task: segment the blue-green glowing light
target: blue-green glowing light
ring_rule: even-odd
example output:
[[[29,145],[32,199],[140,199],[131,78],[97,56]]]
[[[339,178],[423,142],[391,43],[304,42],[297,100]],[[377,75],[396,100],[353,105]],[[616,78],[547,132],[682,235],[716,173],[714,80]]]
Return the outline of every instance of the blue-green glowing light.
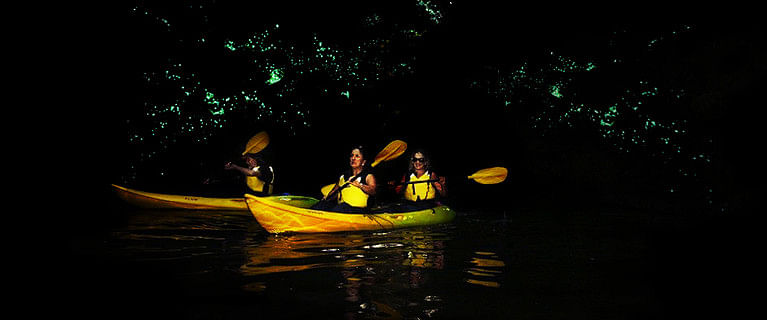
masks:
[[[270,72],[270,77],[271,78],[266,81],[267,84],[272,85],[283,79],[284,73],[281,69],[275,69]]]
[[[562,98],[564,96],[558,91],[560,90],[559,86],[555,85],[553,85],[550,87],[550,91],[549,91],[551,95],[558,98]]]
[[[417,5],[422,7],[425,12],[429,17],[430,20],[436,24],[440,23],[443,17],[442,12],[438,9],[436,4],[434,4],[430,1],[418,0]]]

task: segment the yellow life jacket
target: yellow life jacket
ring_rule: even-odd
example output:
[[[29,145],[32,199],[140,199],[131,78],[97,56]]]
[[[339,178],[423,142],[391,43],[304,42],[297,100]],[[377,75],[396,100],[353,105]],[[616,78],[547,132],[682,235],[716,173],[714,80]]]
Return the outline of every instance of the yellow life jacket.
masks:
[[[268,182],[268,186],[267,190],[264,190],[265,185],[267,185],[267,182],[263,181],[257,176],[246,176],[246,183],[249,188],[255,192],[270,194],[272,194],[273,188],[274,177],[274,173],[272,168],[270,165],[269,169],[272,174],[272,179]],[[260,167],[256,167],[252,170],[258,172]]]
[[[435,199],[437,191],[432,182],[423,182],[421,183],[413,183],[407,184],[404,193],[405,200],[414,201],[426,200]],[[428,171],[420,177],[416,177],[414,173],[411,173],[408,182],[426,181],[431,179],[431,175]]]
[[[339,200],[348,204],[353,207],[363,208],[367,206],[369,195],[361,189],[350,184],[339,192],[340,196]],[[343,174],[339,179],[339,187],[347,183]],[[356,181],[365,184],[364,177],[358,177]]]

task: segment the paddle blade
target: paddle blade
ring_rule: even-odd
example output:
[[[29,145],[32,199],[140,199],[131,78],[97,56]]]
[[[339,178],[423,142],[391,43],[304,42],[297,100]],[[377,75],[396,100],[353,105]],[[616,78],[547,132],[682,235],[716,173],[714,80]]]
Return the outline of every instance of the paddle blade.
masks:
[[[390,143],[382,150],[378,153],[370,167],[374,167],[381,162],[395,159],[403,154],[407,149],[407,143],[403,141],[399,140],[395,140]]]
[[[245,155],[249,153],[257,153],[263,150],[270,142],[268,134],[264,130],[251,138],[247,143],[244,151],[241,155]]]
[[[321,192],[324,198],[325,197],[332,191],[332,190],[335,185],[336,184],[330,184],[321,188]]]
[[[473,180],[481,184],[497,184],[503,182],[507,178],[508,170],[503,167],[494,167],[480,170],[476,172],[468,178]]]

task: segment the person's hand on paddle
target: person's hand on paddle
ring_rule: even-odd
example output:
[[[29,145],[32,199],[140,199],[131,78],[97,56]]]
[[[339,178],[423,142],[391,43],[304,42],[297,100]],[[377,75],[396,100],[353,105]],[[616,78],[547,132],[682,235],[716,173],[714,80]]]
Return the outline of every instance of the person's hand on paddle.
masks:
[[[330,191],[322,197],[322,201],[327,201],[332,194],[333,196],[336,192],[336,188],[337,189],[340,187],[337,185],[329,185],[328,187],[332,186],[332,188],[330,188]]]
[[[397,158],[405,152],[408,144],[400,140],[395,140],[391,142],[378,153],[370,167],[376,167],[379,163],[392,160]],[[342,186],[334,185],[328,185],[322,188],[323,200],[330,198]],[[376,188],[375,182],[375,178],[370,178],[371,182],[366,180],[367,186],[367,190],[362,190],[369,194],[374,193]],[[371,174],[367,177],[373,177]]]
[[[362,188],[362,184],[359,182],[355,180],[356,181],[352,181],[348,183],[353,186],[361,189]]]
[[[374,195],[375,194],[376,184],[375,178],[368,176],[366,179],[366,184],[361,183],[358,178],[351,181],[347,181],[348,185],[353,186],[358,188],[364,192],[370,195]]]
[[[445,188],[446,179],[444,176],[440,176],[438,179],[438,181],[434,183],[435,188],[442,194]]]

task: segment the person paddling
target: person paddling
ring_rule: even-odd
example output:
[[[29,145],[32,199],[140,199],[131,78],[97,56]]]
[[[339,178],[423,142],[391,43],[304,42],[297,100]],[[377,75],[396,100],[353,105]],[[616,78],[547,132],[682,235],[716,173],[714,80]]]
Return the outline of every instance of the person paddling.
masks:
[[[248,188],[247,192],[259,196],[267,196],[272,194],[273,190],[274,178],[275,178],[273,168],[267,164],[263,157],[258,154],[252,153],[248,153],[243,156],[245,160],[247,167],[239,166],[230,162],[226,163],[224,167],[227,170],[234,170],[238,171],[245,176],[246,184]]]
[[[447,195],[446,180],[444,176],[437,175],[432,169],[431,162],[426,152],[422,150],[416,150],[411,156],[407,174],[403,176],[400,184],[395,187],[395,193],[403,195],[405,202],[402,209],[405,211],[419,210],[429,208],[436,206],[439,198],[445,198]]]
[[[369,170],[363,146],[357,146],[352,149],[349,158],[349,170],[339,177],[338,181],[331,191],[318,204],[313,207],[314,209],[346,213],[367,213],[368,199],[376,194],[376,178]]]

